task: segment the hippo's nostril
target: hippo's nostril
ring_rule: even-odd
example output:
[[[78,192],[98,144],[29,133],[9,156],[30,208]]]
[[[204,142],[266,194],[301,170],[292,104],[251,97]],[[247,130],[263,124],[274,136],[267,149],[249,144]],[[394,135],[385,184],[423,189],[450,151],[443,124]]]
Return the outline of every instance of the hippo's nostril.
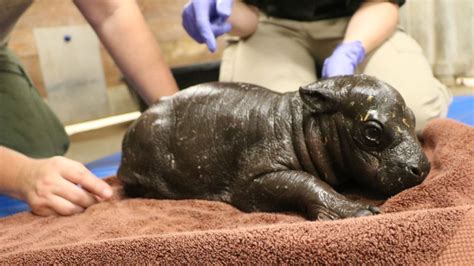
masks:
[[[410,170],[412,174],[416,176],[420,176],[422,175],[422,171],[417,167],[410,167]]]

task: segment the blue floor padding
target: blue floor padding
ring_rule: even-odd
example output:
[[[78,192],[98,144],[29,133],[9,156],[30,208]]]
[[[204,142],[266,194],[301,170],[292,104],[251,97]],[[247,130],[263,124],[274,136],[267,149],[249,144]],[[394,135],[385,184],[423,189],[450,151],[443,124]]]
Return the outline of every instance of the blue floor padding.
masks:
[[[86,164],[86,167],[92,171],[96,176],[100,178],[104,178],[110,176],[115,175],[118,168],[120,162],[121,154],[122,153],[118,152],[114,154],[95,161]]]
[[[452,119],[460,121],[466,124],[468,124],[474,126],[474,95],[470,95],[468,96],[455,96],[451,105],[448,111],[448,117]]]
[[[455,96],[448,112],[448,117],[470,125],[474,126],[474,96]],[[86,165],[95,175],[101,178],[104,178],[115,174],[119,166],[121,153],[119,152],[87,164]],[[23,202],[4,196],[0,196],[0,217],[4,217],[19,212],[29,210],[28,206]]]

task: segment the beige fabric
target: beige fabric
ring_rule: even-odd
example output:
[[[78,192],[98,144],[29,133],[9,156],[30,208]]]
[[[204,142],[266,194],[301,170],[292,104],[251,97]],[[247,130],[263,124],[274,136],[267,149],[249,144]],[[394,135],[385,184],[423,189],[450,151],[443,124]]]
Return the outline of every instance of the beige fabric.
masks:
[[[19,18],[24,12],[31,4],[34,0],[0,0],[0,46],[5,46],[8,41],[8,37],[11,31]]]
[[[255,34],[245,40],[229,40],[229,45],[225,50],[223,56],[220,77],[220,81],[236,81],[253,83],[281,92],[297,90],[301,86],[316,81],[316,65],[321,66],[325,58],[329,56],[337,44],[341,42],[348,22],[348,18],[342,18],[312,22],[301,22],[262,16]],[[418,44],[401,30],[397,30],[390,39],[373,52],[369,53],[356,71],[378,77],[395,87],[402,94],[408,105],[414,112],[417,119],[417,130],[420,131],[429,120],[446,116],[451,97],[446,88],[433,77],[430,66]]]

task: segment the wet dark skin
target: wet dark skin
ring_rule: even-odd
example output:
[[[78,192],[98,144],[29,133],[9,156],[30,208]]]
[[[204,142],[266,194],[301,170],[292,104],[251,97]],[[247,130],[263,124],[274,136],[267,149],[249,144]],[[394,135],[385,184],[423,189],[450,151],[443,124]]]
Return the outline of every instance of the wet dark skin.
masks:
[[[393,195],[407,188],[420,184],[429,172],[430,166],[415,133],[415,122],[413,114],[397,91],[389,85],[373,77],[362,75],[331,78],[301,87],[299,91],[279,94],[258,86],[242,83],[211,83],[199,85],[180,92],[171,97],[164,98],[150,108],[129,128],[124,139],[122,160],[118,175],[125,185],[125,191],[129,196],[165,199],[201,199],[227,202],[246,212],[287,210],[300,212],[309,219],[334,219],[372,215],[378,213],[378,208],[353,201],[340,194],[334,189],[352,180],[378,193]]]

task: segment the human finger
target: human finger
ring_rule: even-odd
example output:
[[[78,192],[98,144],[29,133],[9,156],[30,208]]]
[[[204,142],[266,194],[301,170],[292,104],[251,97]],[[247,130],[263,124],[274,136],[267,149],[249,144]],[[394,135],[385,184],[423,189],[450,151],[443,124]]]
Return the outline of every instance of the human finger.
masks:
[[[84,208],[87,208],[94,204],[98,202],[96,198],[93,195],[69,181],[63,178],[58,182],[58,185],[53,191],[54,194]]]
[[[77,163],[76,167],[66,168],[60,173],[64,178],[75,184],[80,185],[84,189],[89,192],[100,197],[102,199],[107,199],[111,197],[113,193],[111,187],[104,181],[98,178],[93,174],[85,167],[81,164]]]
[[[199,34],[201,36],[211,52],[214,52],[216,49],[216,40],[211,28],[210,16],[209,9],[207,1],[199,1],[195,2],[194,9],[196,20],[196,27]]]
[[[192,2],[189,2],[185,7],[182,13],[182,23],[183,27],[186,31],[193,39],[199,43],[203,43],[205,42],[204,38],[200,34],[197,29],[195,12],[194,10],[194,6]]]
[[[232,27],[230,23],[226,22],[216,25],[211,25],[211,28],[214,34],[214,36],[218,37],[219,36],[224,34],[230,31],[231,31]]]
[[[69,201],[59,196],[53,194],[48,196],[47,201],[48,201],[47,206],[51,209],[56,213],[63,216],[69,216],[75,214],[80,213],[84,211],[84,208]]]
[[[217,0],[216,3],[216,8],[217,12],[221,17],[225,17],[225,18],[229,17],[232,11],[233,0]]]

